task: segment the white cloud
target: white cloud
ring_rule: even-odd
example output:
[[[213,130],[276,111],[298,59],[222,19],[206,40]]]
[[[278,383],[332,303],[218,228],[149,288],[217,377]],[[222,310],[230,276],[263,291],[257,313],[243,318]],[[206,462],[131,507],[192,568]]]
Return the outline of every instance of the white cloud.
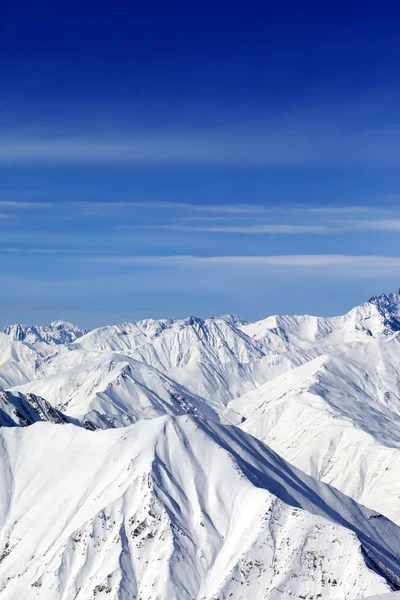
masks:
[[[365,206],[330,206],[310,207],[306,210],[311,213],[316,213],[325,214],[323,213],[332,214],[338,213],[341,214],[349,214],[368,213],[385,212],[387,209],[381,207]]]
[[[247,214],[261,214],[286,213],[323,214],[369,212],[382,211],[386,209],[365,206],[361,207],[349,206],[336,207],[332,206],[323,206],[319,207],[309,206],[280,205],[242,204],[218,204],[163,201],[101,201],[31,201],[12,201],[0,200],[0,208],[27,209],[36,208],[54,210],[68,210],[73,209],[83,211],[115,210],[119,209],[140,208],[154,210],[161,209],[170,210],[185,211],[201,214],[187,217],[189,219],[222,219],[221,215],[235,215],[239,216]],[[202,213],[211,213],[211,216],[202,216]]]
[[[30,247],[30,248],[10,247],[6,248],[0,248],[0,252],[15,254],[67,254],[87,262],[107,264],[132,265],[140,265],[144,264],[185,266],[208,265],[248,265],[271,266],[304,267],[357,267],[380,268],[400,268],[400,257],[372,255],[309,254],[305,255],[260,255],[256,256],[238,255],[213,256],[179,255],[120,255],[104,250],[53,248]]]
[[[158,201],[125,201],[123,202],[118,201],[114,202],[71,202],[64,205],[71,207],[82,207],[86,209],[109,209],[114,210],[118,208],[126,209],[127,208],[137,208],[183,210],[202,212],[236,214],[257,213],[266,213],[277,210],[281,211],[281,207],[270,207],[261,205],[245,204],[198,204],[178,202]]]
[[[400,219],[389,219],[385,220],[361,221],[355,222],[356,227],[359,229],[374,231],[400,231]]]
[[[20,201],[10,201],[0,200],[0,207],[3,208],[23,209],[30,208],[51,208],[55,206],[55,204],[50,202],[40,202],[32,201],[34,202]]]
[[[339,229],[333,229],[327,226],[321,225],[308,225],[276,224],[241,226],[230,225],[228,226],[203,226],[189,227],[184,225],[174,224],[169,225],[163,225],[137,226],[142,229],[160,229],[187,232],[202,232],[256,234],[321,234],[338,233]]]
[[[0,249],[0,253],[19,254],[68,254],[75,255],[88,254],[92,255],[99,254],[105,254],[109,255],[111,251],[82,249],[52,248],[45,248],[29,247],[25,248],[19,247],[5,247]]]
[[[268,167],[373,166],[385,165],[398,168],[400,161],[400,137],[395,128],[357,131],[346,128],[338,129],[336,124],[317,127],[312,122],[289,126],[286,121],[281,123],[261,123],[258,127],[252,126],[238,129],[200,132],[170,133],[148,132],[144,134],[121,136],[104,135],[96,137],[85,134],[67,137],[44,135],[35,139],[11,135],[0,142],[0,162],[4,164],[112,164],[213,166],[220,165],[245,167],[258,166]]]
[[[89,259],[94,261],[125,265],[134,264],[164,264],[193,266],[197,264],[202,265],[224,264],[302,267],[323,267],[328,266],[386,268],[400,268],[400,257],[364,255],[360,256],[352,255],[342,255],[325,254],[321,255],[278,255],[256,256],[192,256],[188,255],[172,256],[111,256]]]

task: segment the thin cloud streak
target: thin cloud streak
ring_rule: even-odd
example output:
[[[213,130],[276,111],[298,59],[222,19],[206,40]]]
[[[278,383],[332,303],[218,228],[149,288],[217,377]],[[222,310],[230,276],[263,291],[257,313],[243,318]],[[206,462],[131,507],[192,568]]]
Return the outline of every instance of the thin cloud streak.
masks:
[[[386,220],[374,220],[366,221],[352,220],[341,221],[335,220],[330,224],[301,224],[297,225],[291,224],[281,224],[245,225],[205,225],[189,226],[178,223],[171,224],[151,225],[138,225],[133,228],[137,229],[160,230],[167,230],[184,232],[232,233],[254,235],[266,234],[287,235],[314,234],[331,235],[364,231],[400,231],[400,219],[390,219]]]
[[[76,249],[54,248],[30,248],[6,247],[4,248],[0,248],[0,253],[19,254],[68,254],[72,255],[91,254],[93,255],[98,254],[110,254],[110,250],[83,249]]]
[[[185,232],[200,232],[223,233],[259,234],[283,234],[287,235],[306,234],[324,234],[339,233],[341,230],[331,228],[327,226],[319,225],[296,225],[274,224],[247,226],[201,226],[191,227],[175,224],[169,225],[154,225],[136,226],[140,229],[157,229],[178,231]]]
[[[150,132],[146,134],[114,137],[90,137],[85,135],[73,137],[43,137],[36,139],[29,138],[23,139],[10,136],[0,141],[0,163],[5,164],[19,164],[120,165],[209,166],[266,167],[328,167],[381,166],[398,167],[400,162],[399,132],[394,129],[375,129],[353,132],[327,126],[324,130],[307,125],[290,129],[285,126],[273,126],[263,123],[256,129],[252,126],[245,134],[241,131],[195,132],[182,134],[176,133],[162,134]]]
[[[278,205],[236,204],[197,204],[186,202],[158,201],[116,201],[110,202],[100,201],[72,201],[50,202],[44,201],[36,202],[0,200],[0,208],[10,208],[23,210],[36,208],[61,211],[73,209],[90,210],[110,210],[136,208],[150,209],[183,210],[192,211],[196,213],[217,213],[215,219],[221,219],[218,213],[222,214],[233,215],[282,213],[327,214],[346,214],[387,212],[389,209],[366,206],[346,206],[338,207],[330,206],[312,207],[308,206]],[[189,219],[212,219],[213,216],[206,217],[201,215],[185,218]]]
[[[327,254],[325,255],[279,255],[257,256],[193,256],[189,255],[167,256],[122,256],[98,258],[92,258],[93,262],[125,265],[146,264],[166,264],[188,266],[222,264],[245,265],[283,266],[296,267],[322,267],[329,266],[352,267],[400,268],[400,257],[364,255],[345,255]]]
[[[32,201],[34,202],[20,201],[10,201],[0,200],[0,208],[26,209],[27,208],[53,208],[57,205],[52,202],[40,202]]]
[[[203,212],[235,214],[256,213],[266,213],[277,210],[282,210],[281,208],[269,207],[258,205],[245,205],[235,204],[231,205],[217,204],[197,204],[177,202],[157,201],[142,202],[134,201],[118,202],[79,202],[69,203],[70,207],[80,206],[86,208],[105,209],[124,208],[140,208],[161,209],[184,210]]]
[[[308,212],[312,213],[323,214],[333,214],[337,213],[342,214],[351,214],[364,213],[366,212],[371,213],[375,213],[386,212],[388,209],[378,207],[366,206],[328,206],[322,207],[312,207],[308,208]],[[301,210],[301,208],[298,209]]]
[[[400,219],[386,219],[388,220],[368,221],[357,221],[356,225],[358,229],[373,231],[400,231]]]
[[[92,250],[49,248],[0,248],[0,252],[22,254],[66,254],[76,257],[83,262],[89,262],[102,264],[125,265],[166,265],[185,266],[229,264],[238,265],[282,266],[295,267],[318,267],[329,266],[354,267],[400,268],[400,257],[369,255],[313,254],[303,255],[271,255],[251,256],[243,255],[207,256],[185,255],[121,255],[113,254],[108,251],[98,250]]]

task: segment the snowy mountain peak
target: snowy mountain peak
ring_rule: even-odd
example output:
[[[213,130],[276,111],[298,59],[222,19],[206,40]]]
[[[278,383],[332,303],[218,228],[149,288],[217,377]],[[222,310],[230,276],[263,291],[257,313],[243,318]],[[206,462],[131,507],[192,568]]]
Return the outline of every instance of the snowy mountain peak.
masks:
[[[0,575],[1,598],[5,600],[99,600],[103,598],[126,600],[283,600],[294,598],[333,600],[354,600],[367,594],[388,592],[399,577],[400,528],[330,487],[295,469],[263,444],[238,429],[186,416],[142,421],[124,429],[90,432],[74,426],[56,427],[43,422],[24,429],[0,431],[0,447],[5,451],[0,466],[0,479],[5,500],[0,506],[2,524]]]
[[[232,314],[212,318],[148,319],[98,328],[87,332],[62,319],[40,326],[13,325],[0,331],[0,387],[0,427],[0,593],[2,600],[100,600],[104,597],[122,600],[277,600],[355,600],[400,586],[400,475],[400,292],[372,298],[339,317],[273,316],[251,324]]]
[[[391,293],[387,295],[383,294],[379,296],[374,296],[368,300],[370,303],[375,305],[381,310],[387,311],[396,315],[400,315],[400,288],[399,290]]]
[[[34,343],[38,341],[54,343],[71,343],[88,332],[65,320],[57,320],[40,326],[32,325],[26,325],[16,324],[8,326],[0,330],[0,332],[9,336],[16,341],[21,341],[25,340],[30,343]]]
[[[13,324],[15,325],[9,325],[1,329],[0,332],[4,334],[9,336],[15,340],[22,341],[26,336],[26,332],[28,328],[28,327],[23,325],[17,324]]]
[[[385,325],[392,331],[400,331],[400,288],[398,291],[387,294],[389,295],[384,294],[370,298],[369,303],[375,306],[384,318]]]
[[[249,322],[237,315],[231,314],[226,314],[218,316],[210,318],[213,320],[222,320],[234,326],[242,326],[247,324]]]
[[[182,321],[182,324],[185,326],[193,326],[197,325],[202,326],[204,325],[205,321],[199,317],[193,316],[189,316]]]

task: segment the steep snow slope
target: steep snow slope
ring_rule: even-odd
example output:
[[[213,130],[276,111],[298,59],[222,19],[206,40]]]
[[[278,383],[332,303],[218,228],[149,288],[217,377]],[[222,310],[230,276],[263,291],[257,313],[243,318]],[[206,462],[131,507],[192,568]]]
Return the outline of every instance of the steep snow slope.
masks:
[[[33,363],[29,357],[24,360],[26,378],[35,383],[23,388],[50,398],[54,397],[52,389],[64,389],[65,375],[70,369],[79,369],[86,376],[91,359],[87,359],[89,352],[103,356],[103,366],[107,372],[106,359],[111,356],[110,349],[115,349],[128,362],[132,359],[148,364],[162,372],[193,396],[203,398],[217,412],[226,413],[224,406],[230,399],[247,391],[264,382],[267,378],[283,371],[291,364],[299,364],[308,358],[307,352],[301,357],[294,352],[277,360],[275,356],[267,356],[250,340],[233,325],[239,321],[234,317],[225,317],[206,321],[192,318],[177,322],[149,321],[94,330],[73,343],[43,359],[34,358],[35,367],[29,379],[27,364]],[[45,378],[54,377],[48,385]],[[57,374],[60,378],[58,384],[54,381]],[[104,390],[99,387],[96,391],[100,393]],[[143,330],[148,332],[144,338]]]
[[[29,384],[21,388],[25,392],[32,391],[59,405],[67,404],[66,411],[72,410],[73,416],[83,417],[92,411],[109,415],[112,420],[105,419],[104,424],[124,425],[144,416],[146,412],[151,416],[163,412],[144,409],[143,402],[154,406],[154,384],[149,385],[149,399],[140,401],[136,411],[137,385],[129,403],[125,398],[130,391],[127,384],[119,388],[120,394],[108,394],[103,383],[112,384],[107,372],[116,370],[107,361],[113,362],[118,353],[127,364],[133,359],[154,367],[169,378],[169,385],[177,386],[179,395],[195,397],[202,406],[202,414],[221,415],[222,421],[238,422],[234,414],[228,415],[225,407],[229,401],[257,388],[288,370],[308,362],[324,352],[340,352],[343,347],[355,341],[372,343],[392,336],[396,330],[400,303],[399,293],[372,299],[341,317],[326,319],[314,317],[271,317],[256,324],[245,324],[237,317],[229,316],[204,320],[192,317],[179,321],[150,319],[133,324],[105,327],[86,333],[67,322],[56,322],[45,326],[25,328],[17,326],[5,329],[0,335],[0,384],[7,388]],[[139,396],[143,398],[148,393],[142,385]],[[78,415],[74,408],[78,403],[83,408]],[[104,371],[103,376],[98,376],[99,369]],[[118,405],[122,394],[122,408]],[[103,399],[98,407],[99,398]]]
[[[299,353],[295,351],[278,356],[264,357],[258,361],[245,364],[234,362],[223,365],[216,362],[192,362],[183,367],[162,373],[142,360],[138,361],[124,353],[112,352],[91,352],[77,348],[71,351],[48,356],[41,364],[46,374],[26,384],[9,388],[15,391],[32,392],[49,399],[68,414],[82,418],[91,411],[113,415],[115,419],[106,422],[115,426],[126,425],[140,418],[146,418],[163,414],[164,400],[169,402],[170,396],[181,396],[203,414],[224,422],[238,423],[241,419],[232,409],[225,407],[229,400],[279,375],[313,357],[312,351]],[[127,414],[121,421],[118,415]],[[161,410],[154,412],[156,404]],[[126,368],[125,377],[120,371]]]
[[[0,330],[1,336],[7,336],[12,340],[24,341],[27,345],[62,344],[66,344],[73,343],[87,332],[87,330],[82,329],[67,321],[63,320],[58,320],[39,326],[11,325]]]
[[[5,388],[25,383],[45,375],[45,358],[54,354],[65,351],[69,345],[84,335],[85,331],[66,321],[56,321],[39,327],[33,326],[13,325],[0,330],[0,386]]]
[[[180,321],[162,319],[158,320],[148,319],[134,323],[125,323],[98,328],[88,332],[77,341],[76,345],[84,349],[103,351],[128,351],[134,349],[144,343],[160,335],[167,329],[179,327]]]
[[[23,427],[31,425],[36,422],[41,421],[47,421],[60,424],[72,421],[66,417],[59,411],[55,409],[44,399],[31,393],[26,394],[18,393],[14,394],[0,389],[0,427],[12,427],[16,426]]]
[[[184,416],[146,420],[124,429],[91,432],[71,425],[61,426],[39,423],[27,428],[1,429],[0,495],[0,573],[1,597],[7,600],[58,600],[97,600],[102,597],[123,600],[249,600],[287,600],[292,597],[331,600],[352,600],[391,589],[383,575],[396,582],[400,573],[400,529],[389,521],[289,465],[267,447],[236,428]]]
[[[247,323],[235,315],[226,315],[213,318],[206,321],[192,316],[185,319],[176,320],[170,319],[147,319],[132,323],[127,322],[119,325],[114,325],[98,328],[86,333],[77,343],[82,348],[105,351],[120,351],[133,350],[142,345],[168,332],[173,332],[177,333],[183,329],[189,328],[196,324],[204,327],[207,323],[222,322],[232,326],[241,326]]]
[[[247,418],[241,428],[267,443],[291,462],[311,475],[329,483],[361,502],[385,514],[400,524],[400,476],[397,468],[400,455],[400,338],[393,338],[389,341],[345,346],[335,354],[321,356],[306,364],[284,374],[259,388],[231,402],[229,406]]]
[[[264,354],[246,335],[224,319],[210,319],[205,321],[191,317],[179,330],[170,329],[156,339],[150,344],[142,345],[138,351],[143,359],[157,367],[166,370],[176,367],[185,365],[192,361],[217,362],[223,365],[234,360],[244,364],[261,358]]]
[[[265,353],[234,325],[242,324],[238,317],[227,316],[204,321],[193,317],[180,321],[142,321],[136,324],[126,324],[98,329],[80,337],[73,343],[58,345],[54,343],[41,343],[29,344],[23,339],[17,339],[10,343],[10,336],[6,336],[0,360],[0,383],[9,388],[48,377],[57,373],[62,374],[69,368],[81,364],[82,350],[103,352],[105,356],[113,351],[152,365],[186,388],[193,395],[202,397],[218,411],[229,399],[244,393],[265,381],[270,366],[260,362]],[[282,363],[299,363],[306,358],[292,356],[283,358]]]
[[[400,592],[394,592],[392,593],[388,593],[376,595],[372,597],[370,596],[364,600],[399,600],[400,596]]]
[[[121,349],[124,353],[153,366],[184,386],[196,395],[203,397],[212,402],[214,407],[220,403],[224,404],[229,399],[254,387],[257,377],[255,373],[258,361],[266,354],[259,347],[258,343],[251,340],[234,325],[241,322],[235,317],[216,318],[207,320],[191,317],[180,321],[139,322],[134,326],[113,327],[91,332],[78,341],[79,347],[88,347],[99,349]]]
[[[276,361],[275,352],[263,349],[259,343],[253,341],[233,324],[225,319],[210,319],[205,321],[192,318],[184,323],[178,330],[171,329],[150,342],[143,344],[132,352],[132,356],[155,366],[196,395],[203,397],[217,410],[231,399],[263,383],[283,367],[283,371],[293,364],[298,364],[307,360],[308,356],[299,355],[295,350],[280,361]]]
[[[327,346],[352,342],[369,342],[370,338],[381,339],[392,335],[400,330],[400,291],[395,293],[372,298],[368,301],[354,308],[343,316],[327,318],[317,317],[308,315],[300,316],[273,316],[257,322],[244,325],[239,328],[252,339],[261,343],[262,347],[275,348],[278,352],[291,347],[308,348],[323,345]]]
[[[340,317],[327,318],[309,317],[272,317],[255,324],[244,324],[238,317],[230,316],[204,320],[193,317],[179,321],[165,320],[155,321],[150,319],[136,323],[103,328],[90,332],[76,341],[73,346],[101,351],[116,350],[152,365],[186,388],[190,392],[205,399],[218,411],[220,405],[259,386],[285,370],[306,362],[332,346],[336,347],[355,342],[365,343],[389,337],[398,330],[400,297],[398,293],[372,299]],[[262,331],[260,336],[260,322]]]
[[[364,599],[366,600],[398,600],[400,597],[400,592],[394,592],[391,594],[379,594],[379,596],[367,596],[369,597]]]
[[[218,421],[219,416],[200,398],[194,396],[153,367],[116,352],[90,352],[82,350],[76,350],[60,357],[55,357],[47,367],[50,372],[54,370],[55,374],[14,389],[24,393],[33,392],[49,399],[63,413],[84,423],[89,422],[100,428],[125,426],[143,418],[151,418],[167,414],[200,414]],[[232,411],[225,410],[227,420],[240,421],[239,417]],[[224,421],[222,410],[220,414]]]
[[[107,353],[117,352],[147,363],[162,372],[182,386],[191,394],[204,399],[217,412],[230,400],[258,387],[286,370],[304,363],[333,347],[338,347],[351,342],[369,342],[392,336],[398,327],[399,293],[372,299],[341,317],[326,319],[315,317],[271,317],[255,324],[245,324],[237,317],[229,316],[204,320],[193,317],[179,321],[167,320],[149,320],[97,329],[87,333],[66,322],[57,322],[41,327],[24,328],[17,326],[5,329],[0,335],[0,385],[9,388],[60,373],[80,364],[83,350]],[[45,395],[39,388],[38,393]]]

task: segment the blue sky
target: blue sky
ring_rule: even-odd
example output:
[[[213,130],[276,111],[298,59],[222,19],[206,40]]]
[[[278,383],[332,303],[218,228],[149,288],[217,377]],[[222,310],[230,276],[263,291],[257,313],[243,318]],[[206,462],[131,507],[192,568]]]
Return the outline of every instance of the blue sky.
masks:
[[[147,317],[207,316],[231,312],[252,320],[276,313],[339,314],[372,295],[400,287],[400,135],[398,11],[393,3],[339,2],[326,6],[319,2],[146,3],[73,1],[61,8],[53,2],[12,0],[2,5],[0,40],[0,325],[16,322],[36,323],[64,317],[87,327]]]

